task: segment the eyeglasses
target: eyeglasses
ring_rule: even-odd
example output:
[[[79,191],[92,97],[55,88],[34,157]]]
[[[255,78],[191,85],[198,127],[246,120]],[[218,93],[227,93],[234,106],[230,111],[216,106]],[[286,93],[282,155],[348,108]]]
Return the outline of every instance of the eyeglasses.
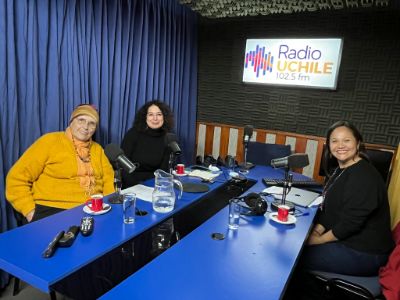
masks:
[[[77,124],[80,126],[86,126],[90,129],[92,130],[96,128],[97,124],[95,122],[91,121],[87,121],[86,119],[82,118],[76,118]]]
[[[148,113],[147,116],[149,118],[154,118],[154,117],[158,118],[162,118],[163,116],[163,114],[161,113]]]

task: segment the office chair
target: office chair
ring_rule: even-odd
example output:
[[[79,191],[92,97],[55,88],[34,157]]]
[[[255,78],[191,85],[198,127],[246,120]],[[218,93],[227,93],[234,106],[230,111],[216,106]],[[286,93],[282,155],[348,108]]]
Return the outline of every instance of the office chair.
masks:
[[[387,186],[390,180],[392,159],[393,157],[393,152],[389,151],[382,150],[376,149],[366,149],[365,153],[370,162],[377,170],[381,175]],[[337,165],[336,159],[332,158],[328,163],[328,167],[329,171],[333,171]],[[322,161],[323,157],[321,157],[321,161],[319,173],[320,176],[326,176],[323,166]],[[325,150],[325,145],[324,145],[322,154]]]
[[[370,161],[381,175],[384,180],[384,181],[387,185],[389,183],[391,167],[392,160],[393,156],[393,152],[389,151],[370,149],[366,149],[366,153]]]
[[[354,299],[383,300],[386,298],[383,294],[380,280],[384,280],[382,282],[387,292],[389,285],[398,278],[398,259],[400,251],[400,235],[395,228],[392,232],[396,246],[392,251],[392,253],[389,257],[387,264],[380,269],[381,278],[379,275],[367,277],[365,276],[353,276],[321,271],[310,271],[308,272],[324,290],[328,294],[334,299]],[[395,289],[396,293],[399,291],[399,288]]]
[[[318,284],[323,287],[325,291],[335,299],[363,299],[372,300],[385,299],[382,293],[381,287],[379,281],[379,276],[372,276],[368,277],[360,276],[353,276],[334,273],[318,271],[310,271],[310,274],[313,275]]]
[[[247,161],[257,165],[270,165],[272,159],[288,156],[291,154],[291,150],[290,145],[270,144],[266,143],[254,142],[249,142],[248,149],[247,157]]]

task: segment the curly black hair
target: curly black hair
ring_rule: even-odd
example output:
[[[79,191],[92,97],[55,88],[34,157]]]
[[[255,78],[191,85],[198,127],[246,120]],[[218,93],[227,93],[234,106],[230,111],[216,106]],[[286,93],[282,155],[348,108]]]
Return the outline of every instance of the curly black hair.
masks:
[[[345,127],[349,129],[352,133],[358,145],[359,145],[358,150],[358,155],[365,160],[369,161],[368,155],[366,153],[365,145],[364,145],[362,136],[358,129],[354,125],[348,121],[341,120],[335,123],[328,129],[326,137],[325,147],[322,160],[322,164],[326,175],[329,176],[333,169],[338,166],[337,160],[333,158],[329,147],[330,139],[332,133],[336,128],[341,127]]]
[[[137,129],[139,131],[145,131],[148,127],[146,122],[147,114],[149,107],[153,105],[157,106],[161,111],[163,115],[164,120],[163,124],[161,128],[164,132],[169,132],[173,130],[174,126],[174,117],[172,112],[169,106],[163,102],[159,100],[153,100],[145,104],[137,111],[133,125],[133,127]]]

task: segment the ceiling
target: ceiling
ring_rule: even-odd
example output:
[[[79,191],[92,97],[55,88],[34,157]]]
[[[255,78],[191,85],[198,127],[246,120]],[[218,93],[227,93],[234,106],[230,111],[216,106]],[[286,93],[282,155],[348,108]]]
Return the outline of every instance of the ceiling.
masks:
[[[281,14],[290,14],[302,12],[309,12],[329,10],[354,9],[358,9],[378,7],[386,7],[390,5],[390,3],[398,0],[263,0],[205,0],[179,0],[180,3],[189,7],[194,11],[198,12],[202,16],[208,18],[215,18],[236,17]]]

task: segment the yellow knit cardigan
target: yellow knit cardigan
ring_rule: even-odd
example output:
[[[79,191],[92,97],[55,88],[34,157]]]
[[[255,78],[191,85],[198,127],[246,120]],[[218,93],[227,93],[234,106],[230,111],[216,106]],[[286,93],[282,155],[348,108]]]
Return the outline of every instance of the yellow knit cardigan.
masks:
[[[77,175],[77,159],[75,150],[72,142],[66,137],[65,132],[52,132],[44,135],[28,148],[25,152],[10,170],[6,179],[6,198],[16,210],[25,215],[35,208],[35,203],[52,207],[66,209],[74,207],[84,203],[87,199],[86,191],[80,186],[80,181]],[[91,162],[95,178],[95,186],[93,194],[98,193],[106,195],[114,192],[114,188],[113,184],[114,174],[112,167],[99,144],[92,142],[90,150]]]

